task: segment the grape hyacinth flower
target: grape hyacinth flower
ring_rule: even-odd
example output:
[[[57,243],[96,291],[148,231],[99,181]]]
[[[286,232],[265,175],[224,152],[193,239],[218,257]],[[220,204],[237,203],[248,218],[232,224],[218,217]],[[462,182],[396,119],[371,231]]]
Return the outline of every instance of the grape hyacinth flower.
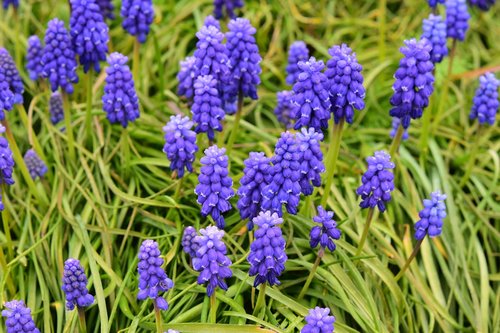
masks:
[[[390,137],[394,139],[395,136],[401,123],[401,122],[400,118],[394,117],[392,119],[392,128],[390,133]],[[409,138],[408,129],[404,129],[402,137],[402,140],[406,140]]]
[[[194,96],[194,92],[195,72],[196,72],[195,67],[196,58],[193,56],[189,56],[180,62],[180,69],[177,75],[177,79],[179,83],[177,92],[179,96],[185,96],[188,100],[192,100]]]
[[[198,179],[199,183],[196,187],[194,192],[198,195],[197,203],[202,205],[201,213],[204,217],[211,215],[219,229],[223,229],[225,225],[223,214],[231,209],[231,205],[229,201],[235,194],[232,188],[233,182],[229,175],[228,166],[228,158],[225,154],[226,148],[219,148],[215,145],[208,147],[204,152],[205,154],[200,161],[202,165]]]
[[[467,7],[466,0],[446,0],[446,15],[447,33],[447,37],[457,40],[463,41],[469,26],[467,21],[471,18]]]
[[[386,210],[385,203],[391,200],[391,193],[394,189],[394,176],[392,170],[395,166],[393,162],[391,162],[391,156],[383,151],[376,151],[373,156],[367,157],[368,168],[362,177],[362,185],[358,187],[356,193],[362,197],[361,208],[373,208],[378,207],[381,213]]]
[[[302,156],[299,144],[293,134],[287,131],[282,134],[275,147],[274,155],[271,160],[272,166],[270,169],[270,182],[263,190],[262,194],[263,198],[262,205],[262,210],[267,211],[275,212],[281,217],[283,213],[282,206],[284,204],[288,212],[293,215],[297,214],[297,208],[299,203],[301,190],[300,182],[302,175],[301,170],[300,160]]]
[[[2,316],[7,318],[5,324],[7,329],[7,333],[40,333],[39,329],[35,325],[35,324],[31,315],[31,310],[27,307],[23,301],[14,300],[5,303],[4,305],[6,309],[2,311]]]
[[[415,237],[417,240],[421,240],[428,234],[432,238],[440,235],[442,231],[443,220],[446,216],[446,206],[444,202],[446,195],[442,194],[438,191],[431,193],[431,199],[424,199],[423,202],[424,207],[419,213],[420,220],[414,225],[415,231]]]
[[[431,61],[435,64],[441,62],[444,57],[449,54],[448,53],[447,43],[446,24],[441,17],[442,16],[430,14],[428,18],[423,20],[423,31],[422,38],[426,38],[430,42],[432,46],[430,53],[431,57]]]
[[[321,249],[328,248],[331,252],[335,251],[336,247],[334,240],[338,240],[341,235],[341,231],[337,228],[337,224],[335,220],[333,220],[334,215],[334,211],[326,211],[322,206],[318,206],[318,216],[313,217],[313,221],[320,224],[320,226],[315,226],[311,229],[310,236],[310,246],[314,248],[320,243]]]
[[[287,129],[292,128],[293,126],[292,122],[295,116],[296,109],[296,105],[292,101],[293,91],[282,91],[277,93],[276,98],[277,96],[277,105],[274,110],[274,114],[275,114],[279,122],[283,124]]]
[[[493,126],[499,107],[499,101],[498,90],[500,85],[500,81],[495,77],[493,73],[486,73],[479,78],[480,85],[476,90],[470,115],[470,119],[478,119],[479,123],[483,124],[487,123]]]
[[[309,58],[309,51],[306,45],[303,41],[296,41],[290,45],[288,53],[288,64],[286,68],[287,75],[286,79],[286,83],[290,85],[294,85],[297,80],[298,75],[300,74],[300,70],[298,66],[298,62],[302,61],[306,62]]]
[[[231,18],[235,18],[236,16],[235,12],[233,11],[237,8],[242,8],[244,5],[244,0],[214,0],[214,14],[215,18],[220,19],[224,16],[224,6],[226,11],[227,17]]]
[[[218,81],[211,75],[205,75],[197,78],[194,85],[194,102],[191,109],[193,115],[193,119],[196,124],[195,131],[197,133],[206,133],[210,141],[214,140],[215,136],[214,131],[222,131],[222,121],[225,117],[225,112],[221,109],[222,104],[217,87]]]
[[[133,122],[140,116],[139,111],[139,104],[135,89],[133,77],[131,72],[127,64],[128,58],[117,51],[108,56],[108,62],[109,66],[106,70],[106,79],[104,89],[104,95],[102,96],[103,108],[107,115],[108,120],[113,124],[120,123],[124,129],[127,127],[129,122]]]
[[[41,161],[41,159],[33,149],[29,149],[25,154],[24,157],[24,161],[32,179],[35,180],[37,177],[42,178],[47,173],[48,169],[46,165],[42,159]]]
[[[428,3],[431,8],[436,8],[439,3],[443,4],[446,1],[444,0],[428,0]]]
[[[341,119],[345,119],[346,123],[352,124],[354,115],[354,109],[362,110],[365,106],[364,100],[365,96],[365,89],[363,86],[362,66],[357,62],[356,54],[345,44],[340,45],[336,45],[329,49],[329,53],[331,57],[326,64],[327,68],[325,74],[329,82],[329,89],[331,106],[330,110],[333,114],[335,123],[339,123]]]
[[[14,179],[12,178],[13,174],[13,168],[15,164],[13,158],[13,154],[10,148],[7,139],[0,135],[0,186],[3,184],[10,185],[14,184]],[[3,211],[4,207],[1,194],[0,195],[0,211]],[[0,123],[0,133],[4,133],[5,129]]]
[[[285,250],[286,243],[279,225],[284,221],[275,213],[271,214],[268,210],[267,212],[261,212],[253,219],[253,223],[259,227],[255,232],[255,238],[250,247],[250,253],[247,259],[250,265],[249,276],[255,276],[254,287],[267,282],[271,286],[280,284],[278,278],[284,270],[287,257]]]
[[[219,30],[219,31],[221,30],[220,23],[214,16],[210,15],[209,15],[205,18],[204,22],[204,26],[208,27],[212,26]]]
[[[195,159],[195,154],[198,149],[196,142],[196,133],[191,130],[193,123],[187,116],[176,115],[170,117],[170,121],[163,128],[165,135],[165,143],[163,151],[171,163],[170,167],[172,171],[176,171],[179,178],[183,177],[186,168],[189,172],[193,172],[192,164]]]
[[[59,92],[55,92],[53,93],[52,93],[49,101],[49,105],[50,117],[52,124],[56,124],[64,119],[63,104],[62,96]]]
[[[65,261],[63,277],[62,281],[63,283],[62,289],[66,296],[66,306],[68,310],[73,310],[75,307],[80,308],[88,307],[94,303],[94,297],[89,292],[87,288],[87,278],[79,260],[70,258]]]
[[[300,162],[301,179],[300,180],[301,192],[307,196],[313,194],[313,186],[317,187],[321,186],[321,179],[320,175],[325,171],[325,167],[323,163],[323,154],[320,147],[320,143],[323,139],[323,134],[320,132],[316,132],[313,127],[308,129],[303,128],[296,135],[301,155]]]
[[[114,12],[113,14],[114,8],[114,4],[113,6],[112,0],[96,0],[97,5],[98,5],[101,12],[103,18],[105,19],[109,19],[113,20],[115,17]]]
[[[0,120],[6,119],[5,118],[5,116],[4,111],[8,111],[12,110],[14,101],[14,93],[11,91],[7,82],[5,79],[5,75],[0,71]]]
[[[19,7],[19,0],[2,0],[2,5],[4,10],[7,10],[10,4],[13,8],[16,9]]]
[[[14,61],[8,51],[4,48],[0,48],[0,74],[4,80],[8,83],[10,89],[14,95],[13,104],[23,104],[23,99],[24,87],[18,69],[17,69]]]
[[[308,315],[305,319],[307,324],[302,328],[301,333],[331,333],[334,331],[334,327],[335,317],[330,315],[330,308],[325,308],[315,307],[314,309],[310,309]]]
[[[253,229],[253,219],[261,210],[261,204],[263,199],[262,195],[265,185],[266,187],[270,180],[269,169],[270,171],[270,159],[261,152],[250,152],[249,157],[244,162],[243,176],[240,180],[240,187],[237,192],[239,198],[237,205],[242,219],[249,219],[247,226],[249,231]]]
[[[181,243],[184,252],[188,254],[191,258],[194,258],[199,247],[196,241],[197,233],[195,228],[191,226],[187,226],[184,230]]]
[[[74,90],[73,83],[78,83],[78,78],[76,72],[77,64],[71,44],[70,36],[66,29],[62,20],[56,18],[49,21],[45,36],[45,45],[42,57],[42,64],[43,66],[42,77],[47,78],[50,83],[52,92],[55,92],[59,87],[68,94],[72,94]]]
[[[393,86],[394,93],[390,100],[392,107],[390,111],[390,116],[400,118],[403,128],[408,128],[410,124],[410,119],[417,119],[421,117],[424,109],[429,103],[429,98],[433,91],[434,78],[432,72],[434,68],[430,54],[432,46],[426,38],[419,41],[415,39],[405,40],[405,47],[399,49],[404,56],[400,61],[399,68],[394,75],[395,79]]]
[[[123,19],[122,26],[129,34],[136,36],[138,41],[141,43],[145,43],[148,34],[150,30],[150,26],[154,19],[154,12],[152,0],[123,0],[121,7],[121,15]]]
[[[328,84],[326,76],[322,72],[324,65],[323,61],[317,61],[313,56],[306,62],[299,62],[298,65],[301,72],[298,76],[293,88],[294,95],[292,97],[292,102],[297,108],[294,113],[296,122],[294,128],[299,129],[302,127],[312,127],[318,132],[328,127],[328,120],[330,116],[329,111],[331,105],[328,90],[327,92]]]
[[[28,47],[26,57],[26,63],[27,61],[26,67],[28,71],[29,76],[31,80],[36,81],[41,75],[43,69],[42,64],[42,52],[43,50],[41,42],[38,36],[34,35],[28,38]]]
[[[169,306],[167,302],[159,293],[163,293],[173,288],[173,283],[171,279],[169,279],[165,271],[161,266],[163,265],[164,261],[159,250],[157,242],[148,239],[142,242],[138,256],[139,260],[138,266],[139,280],[139,292],[137,296],[137,300],[144,300],[148,297],[154,301],[155,306],[162,310],[167,310]]]
[[[479,9],[483,11],[487,11],[495,4],[496,0],[469,0],[470,5],[478,7]]]
[[[193,260],[193,268],[200,273],[197,280],[198,284],[205,284],[207,289],[207,295],[211,297],[218,285],[223,290],[229,289],[224,279],[232,277],[232,272],[229,267],[232,263],[230,259],[226,256],[227,250],[222,238],[224,235],[224,231],[214,226],[209,226],[205,229],[201,229],[200,232],[201,236],[197,236],[195,240],[199,247]]]

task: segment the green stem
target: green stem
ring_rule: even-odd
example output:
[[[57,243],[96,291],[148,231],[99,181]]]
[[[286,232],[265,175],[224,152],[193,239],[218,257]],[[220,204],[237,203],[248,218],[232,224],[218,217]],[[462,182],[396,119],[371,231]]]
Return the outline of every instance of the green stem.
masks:
[[[122,130],[121,140],[122,156],[122,168],[123,174],[124,176],[128,176],[128,172],[130,157],[130,148],[128,140],[129,138],[127,127]]]
[[[456,39],[453,39],[452,46],[450,52],[448,68],[447,78],[450,79],[450,78],[452,71],[453,63],[455,56],[456,51],[457,41]]]
[[[373,219],[374,212],[374,208],[372,207],[370,207],[368,211],[368,213],[365,224],[362,236],[359,243],[358,248],[355,255],[357,256],[360,254],[361,254],[364,244],[367,238],[370,225]]]
[[[15,51],[15,59],[16,65],[18,70],[22,68],[23,68],[21,58],[21,49],[22,51],[21,45],[19,41],[19,38],[21,38],[20,28],[21,24],[20,15],[19,17],[18,9],[14,8],[15,31],[14,41]]]
[[[92,138],[92,123],[91,125],[92,117],[92,103],[93,93],[92,89],[93,83],[93,69],[91,68],[88,72],[86,77],[87,83],[87,91],[86,110],[85,125],[86,135],[86,139]]]
[[[261,284],[259,289],[259,293],[255,307],[253,312],[253,316],[256,316],[260,310],[265,304],[265,297],[266,283],[262,283],[264,284]]]
[[[239,124],[241,119],[243,106],[243,99],[244,97],[241,91],[240,91],[238,95],[238,104],[237,111],[236,113],[234,122],[226,149],[227,149],[227,154],[229,157],[233,147],[234,143],[238,134]]]
[[[472,150],[469,156],[467,165],[465,171],[465,172],[459,184],[459,188],[463,187],[469,179],[476,161],[476,158],[479,152],[481,145],[481,138],[484,132],[482,131],[482,127],[481,126],[479,130],[476,134],[475,142],[474,143],[472,147]]]
[[[423,241],[426,238],[423,238],[417,242],[410,256],[400,271],[396,276],[395,278],[394,278],[396,282],[400,279],[408,268],[412,261],[414,259],[418,252],[421,246]]]
[[[65,122],[67,138],[68,144],[69,158],[71,162],[74,162],[76,157],[75,153],[74,140],[71,121],[71,113],[69,100],[69,96],[63,91],[62,90],[63,106],[64,118]]]
[[[379,14],[378,18],[379,28],[379,57],[380,61],[385,59],[386,51],[385,43],[386,27],[386,12],[387,0],[380,0],[379,2],[379,6],[378,10]]]
[[[87,331],[86,326],[86,322],[84,308],[78,307],[77,308],[78,314],[80,326],[80,332],[82,333],[86,333]]]
[[[213,324],[217,323],[216,322],[217,311],[216,296],[216,292],[214,291],[212,295],[210,297],[210,313],[209,322]]]
[[[13,258],[14,256],[14,250],[13,252],[14,247],[11,236],[9,222],[9,215],[7,210],[5,206],[4,208],[1,212],[1,214],[6,241],[6,245],[8,252],[9,258]],[[5,202],[6,190],[6,184],[1,184],[0,189],[0,200],[1,200]]]
[[[135,80],[136,84],[136,89],[139,90],[140,84],[139,76],[139,72],[140,64],[139,65],[140,59],[140,52],[139,54],[140,44],[138,38],[134,38],[133,60],[133,79]]]
[[[163,333],[162,321],[161,312],[158,306],[157,307],[156,299],[154,302],[154,307],[156,323],[156,329],[157,333]]]
[[[390,153],[391,158],[393,158],[395,154],[398,150],[401,143],[404,132],[404,127],[400,124],[397,131],[390,148],[389,155]]]
[[[182,189],[183,183],[183,178],[180,178],[177,183],[173,198],[173,199],[176,204],[178,200]],[[178,231],[182,233],[182,225],[180,219],[177,219],[176,224]],[[167,214],[167,220],[170,220],[174,211],[176,211],[174,209],[170,208],[168,213]]]
[[[428,142],[429,130],[431,122],[432,117],[434,96],[436,94],[432,94],[430,97],[429,106],[428,104],[427,110],[423,112],[422,123],[422,130],[420,136],[420,149],[422,153],[421,157],[425,157],[427,153],[428,147]],[[433,70],[433,76],[435,79],[435,67]]]
[[[341,140],[344,123],[344,118],[342,118],[338,124],[332,124],[333,120],[330,120],[330,127],[332,128],[331,139],[327,156],[326,175],[326,183],[322,199],[321,204],[325,209],[330,192],[333,180],[335,174],[336,166],[340,150]]]
[[[315,275],[317,269],[320,263],[322,258],[324,255],[324,249],[325,248],[321,247],[318,253],[318,255],[315,261],[307,279],[298,297],[298,300],[301,300],[304,296],[308,289]]]

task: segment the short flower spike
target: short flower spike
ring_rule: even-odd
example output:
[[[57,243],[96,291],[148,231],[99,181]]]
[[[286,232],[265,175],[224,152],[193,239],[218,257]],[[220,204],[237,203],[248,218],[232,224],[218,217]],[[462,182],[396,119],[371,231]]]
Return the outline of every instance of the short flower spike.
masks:
[[[419,213],[420,220],[415,224],[415,238],[419,240],[423,239],[427,234],[431,237],[435,237],[440,235],[442,231],[443,219],[447,216],[446,211],[446,206],[444,202],[447,196],[438,191],[431,193],[431,199],[424,199],[423,203],[424,207]]]
[[[478,119],[479,123],[492,125],[494,124],[499,107],[499,99],[498,90],[500,86],[500,81],[495,77],[493,73],[487,73],[482,76],[479,79],[480,84],[476,91],[473,99],[473,103],[470,115],[470,119]]]
[[[62,289],[66,295],[66,306],[68,310],[72,310],[76,307],[81,308],[88,307],[94,303],[94,297],[89,292],[87,288],[87,278],[79,260],[70,258],[66,260],[64,267],[63,284]]]
[[[5,324],[7,329],[7,333],[40,333],[39,329],[35,325],[35,324],[31,315],[31,310],[27,307],[23,301],[14,300],[5,303],[4,305],[6,309],[2,311],[2,316],[6,318]]]

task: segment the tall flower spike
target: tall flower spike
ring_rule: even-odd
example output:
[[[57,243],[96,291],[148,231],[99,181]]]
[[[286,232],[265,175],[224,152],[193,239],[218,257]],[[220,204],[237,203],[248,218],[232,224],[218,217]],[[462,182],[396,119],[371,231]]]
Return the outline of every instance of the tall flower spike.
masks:
[[[300,170],[302,175],[300,181],[301,191],[305,196],[313,194],[313,186],[317,187],[321,186],[321,173],[325,172],[325,167],[323,163],[323,154],[320,147],[320,143],[323,139],[323,135],[321,132],[317,132],[312,128],[307,129],[302,127],[301,131],[296,134],[301,155],[300,162]]]
[[[469,0],[469,2],[471,6],[475,6],[484,11],[487,11],[495,4],[496,0]]]
[[[432,63],[439,63],[448,53],[447,43],[446,24],[441,17],[442,16],[430,14],[428,18],[423,20],[423,31],[422,38],[426,38],[430,42],[432,46],[432,50],[430,51],[431,59]]]
[[[13,158],[13,154],[9,146],[8,141],[4,137],[0,136],[0,187],[3,184],[10,185],[14,184],[14,179],[12,178],[13,172],[13,168],[15,164]],[[4,207],[2,200],[1,193],[0,195],[0,211],[3,211]],[[0,123],[0,132],[3,132],[5,129]]]
[[[102,15],[104,19],[111,19],[111,20],[115,18],[115,16],[113,12],[114,10],[114,6],[112,2],[112,0],[96,0],[96,2],[100,9]]]
[[[391,193],[394,189],[394,176],[392,170],[395,166],[393,162],[391,162],[391,156],[383,151],[376,151],[373,156],[367,157],[368,168],[362,177],[362,185],[357,189],[356,193],[362,197],[361,208],[378,207],[381,213],[386,210],[385,203],[391,200]]]
[[[87,285],[87,278],[79,260],[70,258],[65,261],[63,277],[62,281],[63,283],[62,289],[65,293],[66,297],[66,306],[68,310],[73,310],[75,307],[80,308],[88,307],[94,303],[94,297],[88,292]]]
[[[232,272],[229,267],[232,263],[230,259],[226,256],[227,250],[222,238],[224,235],[224,231],[214,226],[209,226],[205,229],[201,229],[200,232],[201,236],[197,236],[195,239],[199,247],[193,260],[193,268],[200,273],[197,280],[198,284],[205,284],[207,289],[207,295],[210,296],[214,293],[217,286],[224,290],[228,288],[225,279],[232,277]]]
[[[428,0],[428,3],[431,8],[436,8],[439,3],[442,4],[446,1],[444,0]]]
[[[196,124],[195,131],[197,133],[207,133],[209,140],[214,140],[215,136],[214,131],[222,131],[222,120],[224,120],[225,116],[224,110],[221,109],[222,103],[217,89],[218,81],[211,75],[205,75],[197,78],[194,85],[194,102],[191,109],[193,115],[193,119]]]
[[[19,0],[2,0],[2,5],[4,10],[7,10],[10,4],[11,5],[16,9],[19,7]]]
[[[4,303],[6,310],[2,310],[2,316],[7,318],[5,324],[7,329],[7,333],[40,333],[39,329],[35,325],[35,324],[31,315],[31,310],[27,307],[23,301],[14,300]]]
[[[336,45],[329,49],[329,53],[331,57],[326,64],[327,68],[325,74],[329,81],[329,88],[331,107],[330,109],[334,116],[335,123],[339,123],[344,117],[347,123],[352,124],[354,115],[354,109],[362,110],[365,106],[364,100],[365,96],[365,89],[363,86],[362,66],[357,62],[356,54],[345,44],[340,45]]]
[[[295,116],[296,109],[296,105],[292,101],[293,91],[282,91],[277,93],[276,98],[277,96],[277,105],[274,110],[274,114],[275,114],[279,122],[283,124],[287,129],[292,128],[293,126],[292,122]]]
[[[424,199],[423,202],[424,207],[419,213],[420,220],[416,223],[414,227],[415,231],[415,237],[418,241],[422,239],[428,234],[432,238],[440,235],[442,231],[443,219],[447,216],[446,211],[446,206],[444,202],[447,196],[438,191],[431,193],[431,199]]]
[[[180,62],[180,69],[177,75],[177,79],[179,83],[177,92],[179,96],[185,96],[188,100],[192,100],[194,95],[195,71],[196,73],[195,66],[196,58],[193,56],[189,56]]]
[[[315,307],[314,309],[310,309],[308,316],[304,319],[306,320],[306,324],[301,331],[301,333],[331,333],[334,331],[334,327],[335,317],[330,315],[330,308],[325,308]]]
[[[336,248],[334,241],[339,239],[341,235],[341,231],[337,228],[337,224],[335,220],[333,220],[334,215],[334,211],[326,211],[322,206],[318,206],[318,216],[313,217],[313,221],[320,224],[320,226],[315,226],[311,229],[310,236],[310,247],[315,248],[319,243],[322,248],[327,248],[333,252]]]
[[[106,60],[106,54],[108,51],[109,29],[105,22],[100,8],[97,4],[95,0],[71,0],[70,33],[74,50],[79,57],[79,59],[85,73],[92,67],[96,72],[100,72],[100,66],[99,62]]]
[[[229,18],[235,18],[236,16],[235,12],[233,11],[237,8],[242,8],[244,5],[244,0],[214,0],[214,14],[215,18],[220,19],[224,16],[224,8],[225,6],[226,13]]]
[[[243,176],[240,180],[240,187],[237,192],[239,199],[237,205],[242,219],[249,219],[247,226],[249,231],[253,229],[253,219],[261,211],[262,195],[265,186],[269,183],[270,179],[269,171],[271,167],[270,164],[270,159],[261,152],[250,152],[249,157],[244,162]]]
[[[275,213],[271,214],[268,210],[267,212],[262,212],[252,220],[259,227],[255,232],[255,238],[250,247],[250,253],[247,259],[250,264],[249,275],[255,276],[254,287],[267,282],[271,286],[280,284],[278,278],[284,270],[287,257],[285,250],[286,243],[279,225],[284,221]]]
[[[170,117],[170,121],[163,127],[165,142],[163,151],[171,163],[170,166],[171,170],[177,172],[178,177],[183,177],[186,168],[189,172],[193,172],[192,164],[195,159],[195,154],[198,149],[196,142],[196,133],[192,131],[193,123],[187,116],[176,115]]]
[[[309,58],[309,51],[306,45],[303,41],[296,41],[290,45],[288,53],[288,64],[286,68],[287,75],[286,79],[286,83],[290,85],[294,85],[300,72],[298,65],[299,62],[302,61],[306,62]]]
[[[145,43],[148,34],[150,30],[150,26],[153,22],[154,18],[154,12],[152,0],[122,0],[121,15],[123,19],[122,25],[125,30],[130,34],[137,37],[138,41],[141,43]]]
[[[181,244],[183,248],[183,251],[188,254],[193,259],[196,255],[196,251],[198,250],[199,246],[196,240],[197,233],[195,228],[191,226],[187,226],[184,230]]]
[[[59,92],[55,92],[53,93],[52,93],[49,101],[49,105],[50,117],[52,124],[56,124],[64,119],[63,102],[61,94]]]
[[[107,115],[108,120],[113,124],[120,123],[125,129],[129,122],[133,122],[140,116],[139,111],[139,102],[136,93],[132,74],[127,64],[128,58],[117,52],[113,52],[108,58],[109,67],[106,70],[106,80],[104,88],[104,95],[102,96],[103,108]]]
[[[5,74],[0,71],[0,120],[6,119],[5,118],[5,116],[4,111],[8,111],[12,110],[14,102],[14,93],[10,90],[9,85],[6,80],[5,78]]]
[[[283,132],[275,147],[274,155],[271,160],[272,164],[270,171],[271,178],[270,182],[263,190],[262,210],[267,211],[275,212],[281,217],[283,213],[281,205],[285,205],[289,214],[297,214],[297,209],[300,199],[301,188],[300,183],[302,175],[300,169],[300,160],[302,156],[298,142],[292,133],[288,132]]]
[[[196,187],[194,192],[198,195],[197,203],[202,205],[201,212],[202,216],[206,216],[211,215],[216,223],[218,228],[223,229],[225,225],[223,214],[231,209],[231,205],[229,201],[234,195],[234,191],[232,188],[233,182],[229,175],[228,166],[228,157],[225,155],[226,149],[224,148],[219,149],[215,144],[204,151],[205,154],[200,161],[202,165],[198,179],[199,183]]]
[[[148,297],[153,300],[158,308],[162,310],[167,310],[169,306],[167,302],[159,293],[163,293],[173,288],[173,283],[171,279],[169,279],[165,271],[161,266],[163,265],[164,261],[160,254],[161,254],[157,242],[148,239],[142,242],[138,256],[139,260],[138,266],[139,280],[139,292],[137,296],[137,300],[144,300]]]
[[[446,0],[446,17],[447,33],[447,37],[458,40],[463,41],[469,26],[467,21],[471,18],[467,7],[466,0]]]
[[[29,149],[25,154],[24,157],[24,161],[32,179],[41,178],[47,173],[48,169],[45,163],[44,162],[37,154],[33,149]]]
[[[476,90],[470,115],[470,119],[478,119],[479,123],[483,124],[487,123],[493,126],[499,107],[499,99],[498,90],[500,85],[500,81],[495,77],[493,73],[486,73],[479,78],[480,85]]]
[[[23,103],[23,99],[24,87],[19,73],[14,61],[6,49],[0,47],[0,73],[9,85],[9,88],[14,94],[13,104],[19,104]]]
[[[323,61],[317,61],[313,56],[306,62],[299,62],[298,65],[301,72],[298,76],[293,88],[294,95],[292,97],[292,101],[297,108],[294,113],[296,122],[294,128],[299,129],[302,127],[313,127],[316,131],[320,131],[324,128],[328,128],[328,120],[330,116],[329,111],[331,105],[328,90],[327,92],[328,85],[326,76],[322,72],[324,65]]]
[[[208,27],[212,26],[218,29],[219,30],[221,29],[220,24],[220,23],[214,16],[210,15],[209,15],[205,18],[204,22],[204,26]]]
[[[390,137],[393,138],[395,137],[398,129],[401,123],[401,122],[400,118],[394,117],[392,119],[392,128],[390,133]],[[404,129],[402,137],[402,140],[406,140],[409,138],[408,129]]]
[[[30,79],[34,81],[41,77],[42,69],[42,50],[43,50],[41,42],[38,36],[34,35],[28,38],[28,47],[26,57],[26,63],[27,61],[26,67],[28,71]]]
[[[70,36],[66,29],[62,20],[56,18],[49,21],[45,36],[45,46],[42,57],[42,64],[43,66],[42,77],[47,78],[50,83],[52,92],[55,92],[59,87],[67,93],[72,94],[74,90],[73,83],[78,83],[78,78],[76,72],[77,64],[71,44]]]
[[[406,46],[401,48],[400,51],[404,56],[400,61],[399,67],[394,76],[395,80],[393,87],[394,92],[390,102],[393,107],[390,111],[390,116],[400,118],[402,125],[405,129],[409,127],[411,119],[417,119],[421,117],[424,109],[429,103],[429,98],[433,91],[434,78],[432,72],[434,66],[431,60],[430,51],[432,50],[432,46],[426,38],[419,41],[415,39],[411,39],[404,42]]]

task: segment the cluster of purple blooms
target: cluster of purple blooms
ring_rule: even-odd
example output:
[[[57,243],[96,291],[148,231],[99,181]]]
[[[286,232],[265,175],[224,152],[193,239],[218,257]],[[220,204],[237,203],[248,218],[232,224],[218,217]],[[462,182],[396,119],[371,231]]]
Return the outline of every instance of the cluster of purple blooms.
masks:
[[[44,162],[37,154],[33,149],[29,149],[25,154],[24,157],[24,161],[32,179],[42,178],[47,172],[49,170]]]
[[[121,7],[121,15],[123,19],[122,26],[128,33],[136,37],[140,43],[145,43],[148,33],[149,35],[150,27],[154,18],[154,12],[152,0],[123,0]]]
[[[114,10],[114,6],[112,0],[96,0],[96,2],[99,7],[101,12],[104,19],[111,19],[111,20],[115,18],[115,16],[113,12]]]
[[[299,182],[301,187],[301,193],[307,196],[312,194],[314,187],[318,187],[321,186],[321,173],[325,172],[325,167],[323,163],[323,154],[321,150],[320,143],[323,139],[323,133],[314,131],[314,128],[302,128],[301,131],[296,134],[297,143],[299,146],[300,156],[300,166],[301,178]]]
[[[43,68],[42,64],[42,60],[43,48],[40,40],[38,36],[34,35],[28,38],[28,45],[26,57],[26,67],[28,71],[30,79],[34,81],[41,77]]]
[[[446,0],[446,14],[447,36],[448,37],[456,40],[463,41],[469,26],[468,23],[470,16],[466,2],[466,0]]]
[[[424,207],[419,213],[420,220],[414,225],[415,231],[415,238],[418,240],[422,240],[427,234],[431,237],[435,237],[440,235],[442,231],[443,220],[446,216],[446,206],[444,202],[446,195],[442,194],[439,191],[431,193],[431,199],[424,199],[423,202]]]
[[[87,278],[83,268],[77,259],[70,258],[65,261],[63,277],[63,284],[62,289],[66,296],[66,306],[68,310],[73,310],[75,307],[80,308],[88,307],[94,303],[94,297],[89,292],[87,288]]]
[[[4,111],[11,111],[15,102],[15,96],[9,84],[9,72],[3,67],[7,67],[6,61],[10,59],[4,54],[8,51],[2,48],[0,51],[0,120],[3,120],[5,117]]]
[[[310,309],[308,314],[305,319],[307,324],[302,328],[301,333],[331,333],[334,331],[334,327],[335,317],[330,315],[330,308],[325,308],[315,307],[314,309]]]
[[[16,9],[19,7],[19,0],[2,0],[2,6],[4,10],[8,9],[9,5],[12,5],[13,8]]]
[[[475,6],[484,11],[487,11],[495,4],[496,0],[469,0],[469,2],[471,6]]]
[[[63,101],[62,98],[61,94],[57,91],[53,93],[52,93],[50,98],[49,101],[49,109],[51,122],[55,125],[56,124],[64,119]]]
[[[2,311],[2,316],[6,318],[5,324],[7,329],[7,333],[40,333],[40,330],[36,327],[31,314],[31,310],[27,307],[23,301],[14,300],[5,303],[4,305],[6,309]]]
[[[281,123],[288,129],[292,128],[293,126],[292,122],[295,117],[295,111],[296,107],[292,100],[293,92],[287,90],[276,93],[277,103],[275,110],[274,108],[274,113],[280,123]]]
[[[430,52],[431,60],[433,63],[437,63],[441,62],[444,57],[448,54],[447,41],[446,24],[441,17],[442,16],[430,14],[428,18],[423,20],[423,31],[422,38],[426,38],[431,44],[432,48]]]
[[[10,185],[14,184],[13,173],[14,162],[13,158],[13,154],[10,148],[7,139],[0,135],[0,186],[6,185]],[[0,194],[0,211],[3,211],[4,207],[2,200],[1,192]],[[0,123],[0,133],[4,133],[5,129]]]
[[[498,90],[500,86],[500,81],[491,73],[486,73],[478,79],[480,84],[476,91],[473,99],[473,103],[470,115],[470,119],[477,119],[480,124],[489,123],[487,124],[493,125],[499,108]]]
[[[23,99],[24,87],[19,73],[17,69],[14,61],[6,49],[0,47],[0,77],[2,78],[2,82],[6,82],[8,84],[8,88],[14,95],[12,100],[13,104],[19,104],[23,103]]]
[[[181,243],[184,252],[188,254],[191,258],[194,258],[199,247],[196,241],[196,239],[197,233],[195,228],[191,226],[187,226],[184,230]]]
[[[303,41],[296,41],[290,45],[288,56],[288,64],[286,68],[287,77],[286,78],[286,83],[290,85],[294,85],[300,72],[298,65],[298,63],[302,61],[305,62],[309,59],[309,51],[306,45]]]
[[[235,12],[233,11],[237,8],[241,8],[245,5],[243,0],[214,0],[213,5],[214,3],[214,14],[215,18],[220,19],[224,16],[224,7],[228,18],[235,18],[236,16]]]
[[[334,241],[339,239],[341,235],[341,231],[337,228],[337,224],[335,220],[333,220],[334,215],[334,211],[326,211],[322,206],[318,206],[318,215],[313,218],[313,221],[321,225],[319,226],[315,226],[311,229],[310,236],[310,244],[311,248],[315,248],[319,244],[322,250],[326,248],[333,252],[336,248]]]
[[[196,144],[196,133],[192,131],[193,123],[187,116],[176,115],[170,117],[170,121],[163,128],[165,135],[165,143],[163,151],[171,163],[170,167],[172,171],[176,171],[179,178],[183,177],[186,168],[189,172],[193,172],[192,165],[195,159],[195,154],[198,150],[198,146]]]
[[[206,75],[202,76],[198,76],[194,85],[194,101],[191,108],[193,119],[196,125],[195,130],[196,133],[206,133],[210,141],[215,139],[215,131],[222,131],[222,122],[225,117],[225,113],[222,107],[222,102],[217,87],[219,82],[211,75]]]

